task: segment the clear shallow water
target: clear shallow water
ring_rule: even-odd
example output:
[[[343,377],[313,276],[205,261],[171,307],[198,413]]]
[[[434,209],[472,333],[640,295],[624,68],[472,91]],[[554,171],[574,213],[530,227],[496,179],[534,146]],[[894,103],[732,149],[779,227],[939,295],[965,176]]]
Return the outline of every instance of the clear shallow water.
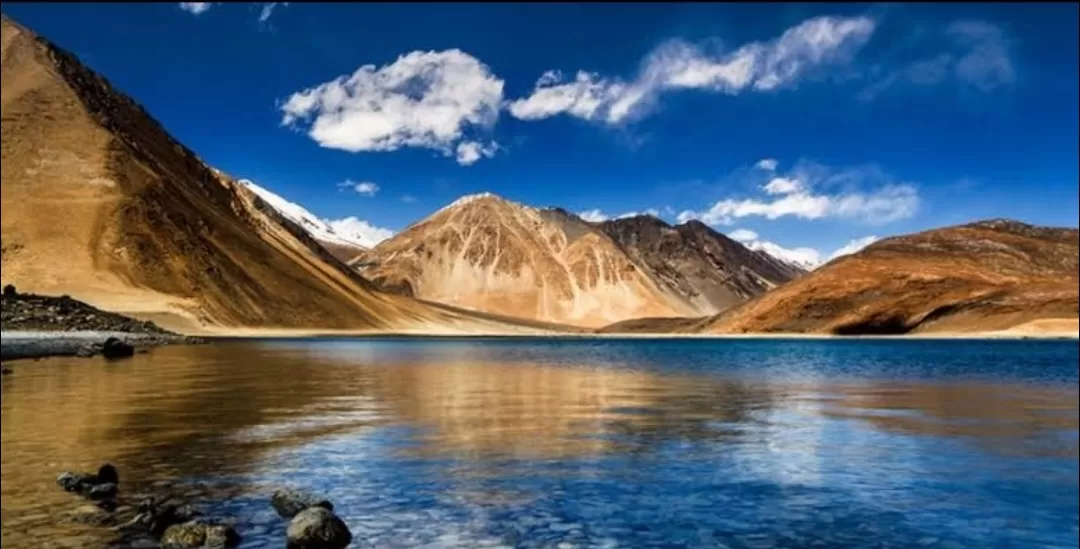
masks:
[[[247,548],[284,546],[284,525],[266,503],[273,488],[289,485],[327,493],[355,535],[354,547],[744,547],[1078,547],[1078,343],[1071,341],[583,340],[388,340],[270,340],[165,348],[115,364],[78,358],[14,364],[15,373],[2,379],[2,543],[4,547],[104,547],[110,539],[103,529],[60,524],[59,516],[79,503],[54,486],[60,469],[91,469],[108,460],[120,467],[124,494],[160,492],[166,484],[213,515],[233,518]]]

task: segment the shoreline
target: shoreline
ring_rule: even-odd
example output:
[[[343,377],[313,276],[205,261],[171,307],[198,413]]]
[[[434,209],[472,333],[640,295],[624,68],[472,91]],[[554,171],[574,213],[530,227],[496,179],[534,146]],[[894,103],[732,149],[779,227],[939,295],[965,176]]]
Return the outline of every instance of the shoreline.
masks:
[[[824,334],[778,333],[712,334],[686,333],[569,333],[547,332],[524,333],[510,332],[457,332],[451,331],[429,332],[407,331],[271,329],[249,329],[227,330],[222,329],[195,335],[169,335],[108,331],[0,331],[0,360],[7,361],[44,358],[55,356],[83,356],[88,345],[99,344],[109,337],[115,337],[126,343],[143,348],[165,345],[234,340],[311,339],[329,338],[390,339],[530,339],[605,340],[792,340],[881,341],[932,341],[937,340],[968,341],[1080,341],[1080,332],[1036,332],[1020,331],[952,332],[894,335],[859,335],[855,336]]]
[[[279,339],[284,338],[309,339],[341,337],[422,339],[453,338],[470,339],[474,338],[537,339],[707,339],[725,340],[732,339],[773,339],[780,340],[795,339],[818,340],[1080,340],[1080,333],[1073,332],[1053,333],[988,332],[887,335],[843,335],[787,333],[701,334],[633,333],[514,333],[510,332],[430,333],[379,331],[341,331],[274,330],[264,331],[223,332],[198,336],[208,340],[223,339]]]
[[[88,351],[112,337],[138,348],[175,344],[194,343],[203,339],[191,336],[112,331],[41,331],[14,330],[0,332],[0,360],[5,362],[17,360],[36,359],[57,356],[69,356],[76,357],[89,356]]]

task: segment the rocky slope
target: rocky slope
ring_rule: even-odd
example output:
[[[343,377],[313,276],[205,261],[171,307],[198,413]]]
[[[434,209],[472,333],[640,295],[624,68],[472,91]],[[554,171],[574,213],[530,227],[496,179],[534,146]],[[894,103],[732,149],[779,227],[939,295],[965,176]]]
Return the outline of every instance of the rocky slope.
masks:
[[[138,320],[121,315],[101,310],[67,296],[59,297],[17,293],[13,291],[5,291],[0,301],[0,328],[4,331],[92,331],[138,333],[166,335],[172,334],[151,322]]]
[[[989,331],[1004,330],[1052,319],[1077,319],[1079,306],[1078,229],[1038,227],[1010,220],[991,220],[884,239],[852,255],[838,258],[809,274],[749,302],[689,327],[681,325],[680,330],[719,333],[764,332],[791,332],[847,334],[887,334]]]
[[[487,320],[479,320],[464,313],[379,293],[329,253],[306,232],[245,186],[206,165],[191,151],[176,141],[141,107],[67,53],[5,17],[2,26],[2,280],[34,293],[67,294],[96,306],[155,321],[176,330],[197,331],[211,327],[267,327],[321,329],[503,329]]]
[[[602,225],[592,224],[561,209],[539,209],[509,201],[489,193],[464,197],[349,262],[365,277],[385,290],[482,311],[586,327],[598,327],[629,318],[698,316],[711,314],[746,299],[797,274],[795,270],[698,225],[673,228],[655,218],[625,220]]]
[[[250,180],[240,179],[239,183],[253,192],[275,210],[283,217],[299,226],[335,257],[342,261],[346,261],[370,248],[375,243],[369,241],[364,235],[353,232],[346,232],[340,228],[335,228],[331,223],[318,217],[299,205],[289,201],[267,189],[256,184]]]
[[[696,220],[674,226],[648,214],[633,217],[610,220],[600,223],[599,228],[621,246],[639,265],[643,265],[666,292],[684,297],[702,315],[720,312],[785,283],[805,273],[802,269],[762,252],[752,250]]]

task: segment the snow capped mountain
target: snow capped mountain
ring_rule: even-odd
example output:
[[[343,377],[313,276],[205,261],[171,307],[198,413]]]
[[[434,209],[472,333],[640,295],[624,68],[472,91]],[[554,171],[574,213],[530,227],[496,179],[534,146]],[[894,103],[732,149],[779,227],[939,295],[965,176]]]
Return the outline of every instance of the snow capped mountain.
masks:
[[[367,249],[392,236],[393,232],[386,229],[375,227],[366,222],[355,217],[349,217],[338,220],[321,219],[299,205],[291,202],[249,180],[241,179],[240,183],[249,189],[266,202],[283,216],[297,224],[317,240],[327,243]]]
[[[772,242],[756,240],[742,243],[749,249],[766,253],[775,258],[810,272],[822,264],[822,260],[818,251],[811,248],[800,248],[788,249]]]

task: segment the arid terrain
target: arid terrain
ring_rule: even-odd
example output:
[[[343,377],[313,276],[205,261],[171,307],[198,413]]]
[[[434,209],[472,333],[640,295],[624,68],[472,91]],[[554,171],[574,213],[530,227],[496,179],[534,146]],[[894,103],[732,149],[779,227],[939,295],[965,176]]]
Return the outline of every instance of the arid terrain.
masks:
[[[646,214],[594,223],[560,208],[535,208],[487,193],[463,197],[371,248],[300,207],[252,183],[215,170],[175,139],[141,107],[68,53],[4,17],[2,35],[2,279],[29,293],[70,296],[94,306],[186,333],[512,333],[563,332],[706,334],[789,333],[847,335],[993,332],[1015,334],[1075,332],[1078,313],[1078,230],[1045,228],[999,219],[884,239],[855,254],[837,259],[811,273],[759,250],[752,250],[697,221],[673,226]]]
[[[760,252],[754,252],[697,222],[673,227],[653,216],[641,216],[593,224],[559,208],[539,209],[486,193],[462,198],[350,261],[357,271],[384,290],[467,308],[538,320],[593,328],[636,317],[681,317],[713,314],[799,276],[803,271]]]
[[[29,292],[54,295],[67,294],[101,308],[153,320],[163,326],[190,333],[242,328],[369,330],[503,331],[532,330],[379,292],[251,190],[202,162],[197,155],[173,139],[144,109],[70,55],[5,17],[2,28],[2,208],[2,280]]]
[[[1029,333],[1075,330],[1078,313],[1078,231],[1074,229],[1037,227],[1010,220],[992,220],[884,239],[850,256],[839,258],[806,276],[729,311],[704,320],[688,330],[709,333],[786,332],[847,335],[990,332],[1012,330]]]

